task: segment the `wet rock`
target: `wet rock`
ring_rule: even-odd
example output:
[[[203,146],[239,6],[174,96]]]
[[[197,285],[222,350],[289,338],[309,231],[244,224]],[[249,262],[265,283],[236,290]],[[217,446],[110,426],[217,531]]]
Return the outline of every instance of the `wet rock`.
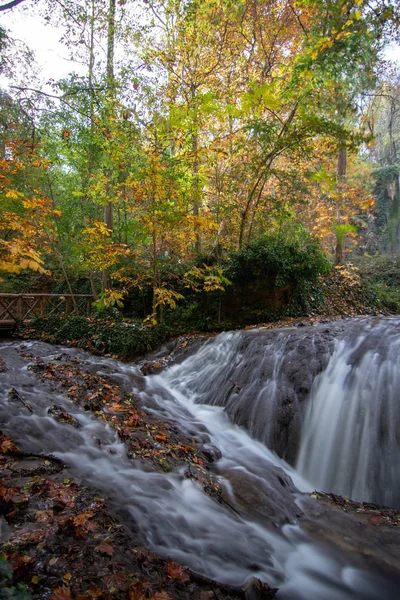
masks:
[[[213,462],[221,458],[222,454],[220,450],[216,447],[212,445],[206,445],[198,447],[199,451],[205,458],[208,462]]]
[[[282,525],[284,523],[293,523],[301,515],[301,511],[295,502],[293,494],[295,490],[293,483],[283,470],[271,464],[264,464],[254,468],[254,474],[258,475],[258,485],[254,487],[252,475],[246,471],[233,468],[229,469],[228,465],[221,467],[221,473],[229,482],[232,490],[224,489],[222,497],[241,515],[268,526]]]
[[[278,588],[272,588],[267,584],[262,582],[256,578],[252,578],[248,583],[245,588],[245,600],[270,600],[276,597],[276,593],[278,592]]]
[[[147,361],[141,365],[140,369],[143,375],[147,376],[148,375],[156,374],[161,373],[168,365],[168,361],[166,357],[162,359],[153,361]]]

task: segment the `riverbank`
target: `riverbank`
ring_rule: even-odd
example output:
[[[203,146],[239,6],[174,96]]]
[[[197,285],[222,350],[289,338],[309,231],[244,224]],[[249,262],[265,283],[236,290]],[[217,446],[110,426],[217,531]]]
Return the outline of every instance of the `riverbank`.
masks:
[[[245,589],[232,587],[209,580],[178,564],[149,551],[143,544],[143,538],[134,526],[127,527],[123,516],[83,480],[74,478],[66,463],[52,455],[25,453],[8,436],[2,433],[0,439],[0,468],[2,476],[0,491],[0,509],[3,516],[1,555],[11,568],[9,581],[2,583],[13,598],[25,598],[21,584],[32,597],[59,600],[102,598],[126,598],[130,600],[207,599],[236,600],[248,598],[273,598],[276,592],[255,579]],[[173,424],[155,417],[141,407],[139,400],[113,378],[92,373],[87,363],[62,352],[49,361],[36,357],[23,345],[18,347],[19,357],[36,377],[51,387],[55,396],[63,394],[114,430],[131,460],[133,469],[140,467],[146,472],[168,472],[181,468],[185,478],[191,479],[214,501],[230,508],[209,468],[217,455],[217,449],[200,445],[185,437]],[[66,423],[78,430],[81,426],[78,420],[54,402],[48,411],[48,417],[59,423]],[[37,412],[21,390],[13,387],[9,392],[9,399],[22,407],[27,414]],[[1,360],[3,373],[8,370],[7,360]],[[99,439],[97,443],[101,446],[107,441]]]
[[[307,585],[318,585],[320,599],[332,597],[330,587],[346,585],[335,574],[348,567],[377,574],[374,583],[380,590],[382,575],[397,586],[398,511],[371,505],[361,505],[344,498],[305,491],[297,473],[268,450],[273,445],[259,443],[229,421],[228,412],[219,407],[193,403],[207,388],[240,412],[239,391],[249,388],[239,371],[243,365],[252,382],[267,369],[261,349],[265,348],[267,357],[288,356],[291,375],[295,348],[307,363],[313,362],[304,351],[305,341],[321,355],[319,339],[329,345],[335,331],[350,333],[348,323],[334,323],[325,317],[320,321],[286,321],[289,331],[272,331],[268,328],[224,334],[214,341],[195,336],[169,342],[137,366],[39,342],[6,342],[1,348],[0,368],[3,374],[1,420],[7,425],[0,443],[3,481],[1,491],[8,540],[3,546],[4,556],[15,569],[13,585],[24,584],[33,597],[60,600],[91,598],[124,598],[142,600],[229,598],[261,599],[274,597],[275,591],[253,579],[248,588],[234,588],[197,576],[198,572],[231,583],[257,576],[279,590],[276,597],[305,600]],[[277,406],[276,426],[287,428],[288,408],[286,388],[280,385],[284,412]],[[291,595],[299,576],[305,583],[299,595]],[[313,564],[313,551],[324,554],[322,562]],[[346,598],[367,598],[351,589]],[[356,320],[353,330],[355,335],[363,322]],[[327,563],[335,565],[332,573],[326,571]],[[185,395],[183,403],[178,401],[181,388]],[[299,372],[306,376],[306,369],[301,362]],[[304,493],[299,495],[290,477]],[[304,393],[304,384],[299,380],[299,392]],[[166,370],[158,377],[145,376]],[[177,368],[164,370],[175,362]],[[385,600],[397,597],[386,593]],[[257,419],[265,427],[268,420]],[[290,339],[291,349],[284,345]]]

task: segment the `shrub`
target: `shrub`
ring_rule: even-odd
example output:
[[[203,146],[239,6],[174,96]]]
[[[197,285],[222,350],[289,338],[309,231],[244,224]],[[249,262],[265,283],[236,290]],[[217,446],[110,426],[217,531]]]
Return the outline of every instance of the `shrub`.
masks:
[[[112,354],[126,359],[130,359],[145,354],[164,342],[171,337],[171,328],[163,325],[153,326],[145,326],[141,323],[130,320],[126,321],[83,317],[78,315],[68,317],[41,317],[34,319],[26,326],[21,328],[18,333],[24,337],[39,338],[53,343],[70,344],[102,354]],[[174,328],[174,334],[178,334],[180,329]]]
[[[31,598],[26,589],[22,584],[13,585],[13,579],[12,570],[10,565],[4,558],[0,556],[0,598],[6,600],[30,600]]]
[[[244,283],[265,278],[272,278],[276,286],[280,287],[290,282],[295,286],[304,282],[316,282],[320,274],[330,271],[330,264],[319,244],[318,240],[301,228],[291,235],[285,232],[271,233],[261,238],[254,243],[231,255],[230,265],[226,270],[226,275],[234,283]]]

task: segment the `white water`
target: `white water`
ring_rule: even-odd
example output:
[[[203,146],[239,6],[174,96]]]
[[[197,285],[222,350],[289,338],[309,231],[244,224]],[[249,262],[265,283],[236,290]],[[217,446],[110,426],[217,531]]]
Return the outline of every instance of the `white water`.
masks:
[[[224,334],[200,350],[198,354],[160,375],[142,379],[137,368],[111,360],[99,359],[70,349],[68,353],[87,360],[90,368],[100,374],[112,374],[133,387],[147,408],[177,424],[181,430],[197,440],[206,437],[208,443],[222,450],[222,458],[215,463],[215,470],[225,491],[224,498],[235,506],[238,481],[247,492],[257,494],[257,505],[236,513],[207,496],[196,482],[184,477],[182,470],[164,474],[144,472],[138,463],[127,458],[124,446],[109,427],[62,396],[54,394],[48,384],[39,381],[17,357],[18,343],[5,344],[0,348],[11,366],[10,371],[2,375],[0,390],[0,418],[3,426],[26,451],[53,453],[70,465],[73,473],[98,490],[140,530],[150,548],[211,578],[238,586],[254,576],[280,588],[278,597],[289,600],[320,600],[393,599],[397,597],[394,588],[389,588],[382,597],[383,580],[360,569],[360,562],[328,545],[313,542],[290,516],[296,508],[296,490],[289,480],[289,475],[299,490],[311,490],[313,486],[263,445],[250,437],[245,431],[231,423],[221,407],[201,404],[202,396],[193,390],[212,387],[221,371],[240,359],[237,349],[240,334]],[[46,414],[52,402],[62,406],[81,423],[81,430],[57,422]],[[20,403],[10,400],[7,391],[14,386],[32,406],[35,413],[29,413]],[[28,350],[49,360],[54,349],[46,344],[28,343]],[[277,526],[290,519],[293,525]],[[259,504],[265,511],[258,513]]]
[[[357,500],[400,507],[400,332],[398,320],[386,320],[374,326],[365,328],[360,335],[351,341],[347,340],[337,341],[327,369],[316,377],[307,406],[297,466],[298,470],[313,483],[316,489],[332,492]]]

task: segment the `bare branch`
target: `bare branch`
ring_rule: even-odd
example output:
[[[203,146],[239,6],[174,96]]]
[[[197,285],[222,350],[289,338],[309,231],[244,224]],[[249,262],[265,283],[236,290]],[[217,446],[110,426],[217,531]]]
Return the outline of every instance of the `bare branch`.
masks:
[[[3,5],[0,5],[0,12],[12,9],[13,8],[24,1],[25,0],[11,0],[11,1]]]

